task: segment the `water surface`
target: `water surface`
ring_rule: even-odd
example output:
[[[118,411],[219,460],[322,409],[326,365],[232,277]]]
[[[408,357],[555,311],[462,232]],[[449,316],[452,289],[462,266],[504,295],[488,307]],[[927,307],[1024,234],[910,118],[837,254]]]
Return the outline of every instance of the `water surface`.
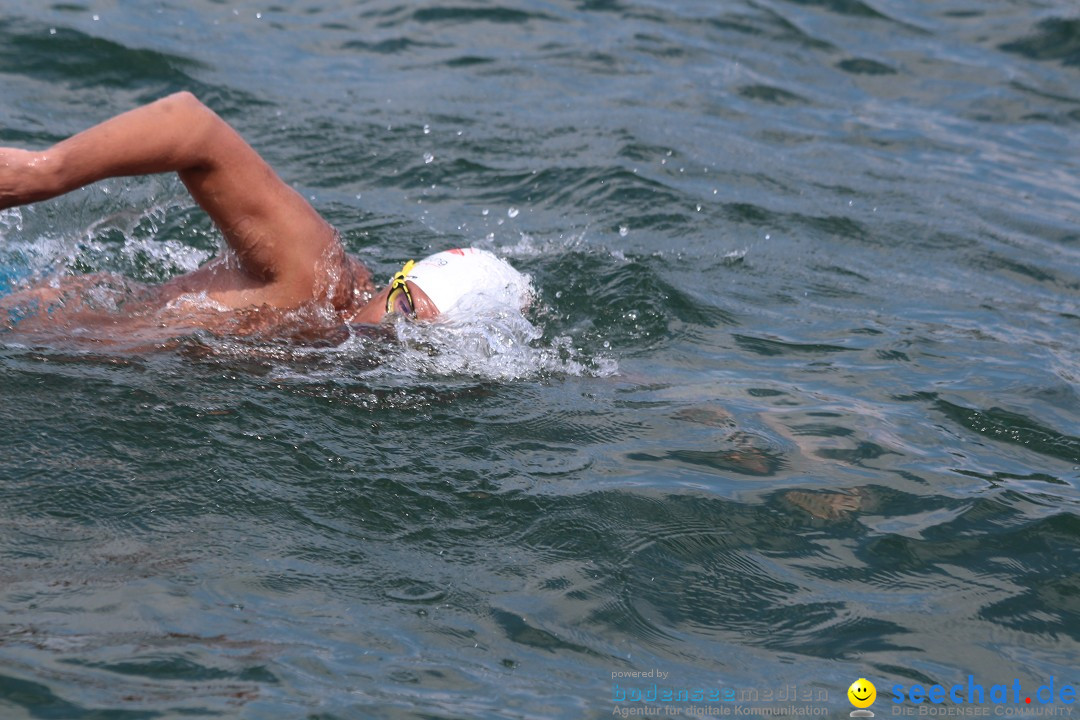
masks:
[[[122,352],[69,338],[0,334],[0,715],[17,718],[570,718],[611,716],[614,672],[662,669],[675,687],[806,688],[828,694],[816,707],[846,715],[846,687],[859,676],[876,682],[885,713],[891,685],[1079,681],[1080,249],[1077,127],[1080,123],[1080,20],[1068,2],[859,0],[330,3],[70,2],[32,6],[0,0],[0,143],[41,148],[108,116],[176,90],[191,90],[229,121],[341,231],[349,249],[387,277],[407,258],[466,243],[492,249],[532,276],[540,297],[525,319],[460,333],[410,328],[396,345],[358,338],[330,348],[192,333],[157,351]],[[152,283],[196,267],[218,250],[217,234],[172,178],[113,180],[34,207],[0,213],[0,284],[105,271]]]

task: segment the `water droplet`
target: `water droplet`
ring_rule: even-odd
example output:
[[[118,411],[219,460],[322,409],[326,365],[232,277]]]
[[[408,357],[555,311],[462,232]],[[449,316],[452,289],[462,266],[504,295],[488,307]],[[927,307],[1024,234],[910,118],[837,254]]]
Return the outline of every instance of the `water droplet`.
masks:
[[[98,21],[100,20],[100,16],[98,14],[94,14],[92,17],[93,22],[94,21]]]
[[[433,162],[435,158],[433,154],[429,152],[427,152],[423,155],[425,164],[429,164]]]
[[[423,127],[423,134],[427,135],[430,134],[430,125],[426,124]]]
[[[696,207],[696,211],[699,212],[702,210],[702,206],[699,204],[697,204]]]
[[[766,234],[765,237],[766,240],[768,240],[772,237],[771,236],[770,234]]]
[[[262,13],[260,12],[256,12],[256,16],[255,14],[256,19],[261,19],[262,15]]]
[[[629,230],[628,226],[624,225],[621,225],[618,231],[620,236],[623,237],[627,236]]]
[[[58,31],[54,28],[50,28],[49,33],[51,35],[55,35],[57,32]]]
[[[514,207],[510,207],[507,212],[508,217],[513,218],[517,217],[520,212],[518,208]]]
[[[482,215],[484,216],[488,216],[489,214],[489,209],[485,208],[482,211]]]
[[[610,342],[606,340],[605,340],[603,344],[603,347],[607,349],[608,348],[610,348]]]

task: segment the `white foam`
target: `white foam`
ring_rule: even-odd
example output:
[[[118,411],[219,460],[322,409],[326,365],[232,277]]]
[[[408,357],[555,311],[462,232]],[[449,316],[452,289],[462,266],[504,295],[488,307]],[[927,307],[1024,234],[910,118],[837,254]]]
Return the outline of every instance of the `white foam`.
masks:
[[[459,317],[437,322],[410,322],[400,318],[394,325],[399,344],[379,366],[368,371],[369,377],[426,378],[464,377],[495,381],[519,380],[556,375],[583,376],[607,376],[618,372],[617,364],[609,358],[583,356],[574,346],[571,337],[558,337],[545,341],[541,329],[514,309]]]

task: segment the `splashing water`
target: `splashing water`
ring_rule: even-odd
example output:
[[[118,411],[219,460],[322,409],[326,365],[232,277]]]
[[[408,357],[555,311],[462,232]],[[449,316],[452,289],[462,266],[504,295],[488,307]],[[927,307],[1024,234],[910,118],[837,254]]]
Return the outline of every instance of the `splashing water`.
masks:
[[[0,295],[5,294],[28,274],[28,266],[24,259],[11,252],[8,238],[13,230],[16,235],[22,231],[22,214],[19,208],[0,211],[0,254]]]
[[[152,315],[171,327],[144,336],[158,343],[136,348],[180,349],[183,354],[272,371],[282,377],[351,380],[399,385],[421,380],[458,379],[504,381],[551,376],[608,376],[618,372],[615,360],[580,349],[569,335],[544,338],[544,331],[521,311],[509,309],[469,312],[428,323],[413,323],[399,318],[391,325],[367,330],[334,326],[327,314],[300,311],[259,318],[272,331],[246,334],[246,313],[222,324],[225,334],[199,332],[193,322],[178,322],[182,315],[223,314],[223,309],[197,296],[181,296]],[[28,239],[23,213],[17,208],[0,213],[0,293],[32,285],[52,275],[45,284],[54,287],[65,276],[83,277],[86,281],[71,284],[78,289],[61,296],[68,307],[92,307],[97,313],[95,326],[104,318],[126,319],[143,286],[128,281],[133,274],[140,281],[156,282],[197,268],[213,254],[174,238],[159,239],[157,233],[176,204],[158,203],[139,210],[115,213],[93,223],[84,230],[59,236],[31,227],[34,238]],[[92,337],[99,352],[101,340],[130,351],[132,338],[104,338],[104,327],[83,327],[78,319],[67,322],[36,323],[35,338],[67,344]],[[17,332],[5,339],[20,345]],[[105,272],[99,281],[85,273]],[[23,308],[20,317],[42,309]],[[520,244],[508,254],[522,254]],[[537,296],[530,283],[526,295]],[[180,342],[159,342],[167,336]]]
[[[400,320],[394,326],[402,347],[380,371],[400,376],[430,377],[463,376],[481,379],[507,381],[551,375],[608,376],[617,372],[617,364],[609,358],[583,356],[574,348],[572,339],[567,336],[555,337],[548,346],[538,343],[543,332],[520,312],[509,310],[496,313],[482,313],[423,324]]]

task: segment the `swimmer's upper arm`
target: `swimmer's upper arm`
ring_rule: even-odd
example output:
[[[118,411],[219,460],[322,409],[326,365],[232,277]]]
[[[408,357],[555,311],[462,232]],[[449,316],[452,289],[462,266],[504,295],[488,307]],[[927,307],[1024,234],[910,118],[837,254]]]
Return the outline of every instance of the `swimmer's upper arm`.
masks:
[[[314,209],[303,196],[283,181],[275,172],[236,131],[192,96],[185,96],[182,102],[198,104],[191,111],[201,117],[203,133],[198,151],[199,163],[178,173],[197,202],[205,209],[220,229],[248,272],[264,281],[309,284],[316,281],[317,264],[330,252],[340,250],[336,232]]]
[[[62,142],[42,154],[53,173],[49,197],[106,177],[176,171],[200,206],[208,213],[238,256],[246,273],[264,282],[282,285],[301,294],[315,290],[318,263],[330,253],[341,253],[336,233],[299,193],[286,184],[244,139],[228,124],[191,94],[183,91],[115,117]]]

